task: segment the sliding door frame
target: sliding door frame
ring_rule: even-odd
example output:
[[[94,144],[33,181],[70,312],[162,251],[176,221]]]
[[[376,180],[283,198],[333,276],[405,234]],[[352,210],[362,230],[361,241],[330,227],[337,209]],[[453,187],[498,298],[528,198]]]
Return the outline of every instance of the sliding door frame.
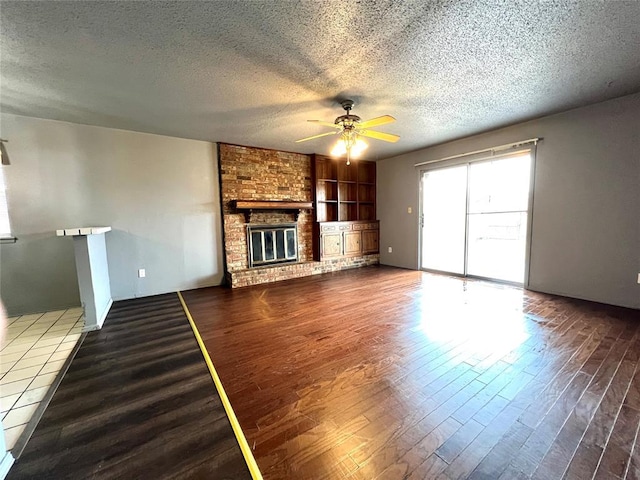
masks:
[[[472,278],[513,285],[529,288],[531,252],[535,182],[535,169],[537,144],[535,143],[516,150],[492,155],[485,155],[471,159],[461,157],[450,160],[422,166],[419,171],[419,189],[418,246],[419,250],[418,259],[419,269],[427,272],[441,274],[463,278]],[[527,209],[527,231],[525,241],[524,277],[523,282],[512,282],[486,277],[471,275],[467,274],[469,230],[469,218],[470,184],[469,180],[470,170],[469,166],[473,164],[512,157],[528,152],[530,156],[530,168],[529,189]],[[424,191],[423,182],[424,174],[433,171],[439,170],[462,165],[467,165],[466,205],[465,220],[464,263],[464,273],[461,274],[427,268],[422,265],[423,257],[423,251],[424,209],[423,205],[424,199]]]

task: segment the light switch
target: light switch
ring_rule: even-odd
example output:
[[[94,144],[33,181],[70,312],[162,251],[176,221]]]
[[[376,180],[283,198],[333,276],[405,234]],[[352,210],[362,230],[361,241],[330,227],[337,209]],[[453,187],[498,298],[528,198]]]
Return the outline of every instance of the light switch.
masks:
[[[407,213],[410,214],[412,213],[412,207],[407,207]]]

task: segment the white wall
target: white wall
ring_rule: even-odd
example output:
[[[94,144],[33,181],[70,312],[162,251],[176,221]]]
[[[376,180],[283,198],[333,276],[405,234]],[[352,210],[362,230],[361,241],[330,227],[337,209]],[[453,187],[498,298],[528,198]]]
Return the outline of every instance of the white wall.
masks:
[[[529,287],[533,290],[563,295],[617,305],[640,308],[640,285],[636,282],[640,268],[640,94],[635,94],[429,148],[378,162],[378,216],[381,222],[381,263],[414,269],[418,267],[418,213],[420,169],[413,166],[418,163],[535,137],[544,137],[537,147]],[[407,214],[407,206],[413,207],[413,214]],[[387,253],[388,246],[393,246],[393,253]]]
[[[9,140],[7,147],[13,165],[4,168],[8,189],[8,200],[13,233],[19,238],[18,243],[0,246],[0,293],[11,314],[39,311],[80,305],[71,238],[55,237],[55,229],[80,226],[112,226],[113,231],[106,234],[107,250],[112,294],[115,300],[145,296],[196,287],[220,284],[223,274],[223,263],[216,145],[211,143],[3,114],[0,118],[0,137]],[[146,268],[146,278],[137,278],[137,268]]]

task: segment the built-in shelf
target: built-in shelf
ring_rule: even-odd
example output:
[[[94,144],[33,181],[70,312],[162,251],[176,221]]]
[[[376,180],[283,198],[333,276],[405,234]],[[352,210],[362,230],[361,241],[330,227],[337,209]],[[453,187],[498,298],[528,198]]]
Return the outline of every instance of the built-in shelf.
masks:
[[[376,163],[369,161],[355,161],[349,166],[344,162],[317,154],[313,156],[312,171],[314,182],[315,214],[316,222],[347,221],[363,220],[368,221],[376,219]]]
[[[316,154],[313,156],[312,167],[315,207],[314,240],[314,258],[318,260],[374,254],[379,252],[379,225],[376,219],[376,163],[369,161],[354,161],[350,166],[343,161]]]
[[[233,208],[244,213],[247,224],[251,222],[251,215],[253,211],[266,211],[270,210],[287,211],[294,213],[296,222],[299,215],[302,210],[313,210],[313,202],[288,201],[274,200],[233,200],[231,203]]]

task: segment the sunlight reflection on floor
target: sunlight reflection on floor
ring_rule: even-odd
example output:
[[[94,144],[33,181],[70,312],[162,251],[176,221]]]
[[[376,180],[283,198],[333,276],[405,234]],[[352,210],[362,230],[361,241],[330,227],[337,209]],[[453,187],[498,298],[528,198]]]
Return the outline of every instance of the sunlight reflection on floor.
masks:
[[[523,305],[524,297],[522,289],[515,287],[476,280],[462,280],[458,278],[449,278],[447,282],[442,276],[423,274],[423,295],[421,299],[421,312],[420,329],[430,341],[445,343],[455,340],[459,341],[467,339],[467,348],[478,353],[508,352],[521,344],[530,336],[523,314]]]

